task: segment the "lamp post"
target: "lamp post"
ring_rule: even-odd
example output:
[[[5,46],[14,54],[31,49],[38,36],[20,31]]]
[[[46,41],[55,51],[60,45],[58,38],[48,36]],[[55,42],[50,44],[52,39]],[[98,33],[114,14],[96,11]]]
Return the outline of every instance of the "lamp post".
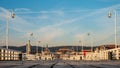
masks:
[[[90,33],[86,34],[89,36],[90,36],[91,42],[91,53],[93,50],[93,39],[90,35]]]
[[[7,11],[6,14],[6,49],[8,49],[8,37],[9,39],[8,34],[9,30],[8,29],[8,25],[9,15]],[[15,15],[13,11],[12,10],[11,17],[14,18],[15,16]]]
[[[41,41],[38,41],[38,45],[36,49],[36,50],[38,56],[38,46],[39,46]]]
[[[81,47],[81,51],[83,51],[83,43],[80,39],[79,42],[80,44],[81,42],[82,49]]]
[[[115,15],[114,20],[114,36],[115,48],[117,48],[117,15],[116,10],[113,10]],[[108,12],[108,16],[110,19],[112,15],[110,11]]]
[[[82,48],[81,49],[82,55],[84,54],[83,51],[84,50],[83,45],[83,41],[81,40],[78,41],[81,43]],[[82,57],[83,60],[83,56]]]

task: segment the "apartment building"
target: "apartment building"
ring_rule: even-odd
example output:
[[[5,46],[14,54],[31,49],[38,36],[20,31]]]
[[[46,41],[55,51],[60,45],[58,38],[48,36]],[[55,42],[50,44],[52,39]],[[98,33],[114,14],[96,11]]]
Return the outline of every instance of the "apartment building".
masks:
[[[7,60],[5,61],[14,60],[22,60],[22,53],[19,51],[12,50],[3,48],[0,48],[0,59],[1,61],[4,60],[2,61]]]
[[[103,45],[98,47],[97,47],[94,52],[92,52],[87,54],[86,53],[85,60],[120,60],[120,47],[115,48],[115,45]]]

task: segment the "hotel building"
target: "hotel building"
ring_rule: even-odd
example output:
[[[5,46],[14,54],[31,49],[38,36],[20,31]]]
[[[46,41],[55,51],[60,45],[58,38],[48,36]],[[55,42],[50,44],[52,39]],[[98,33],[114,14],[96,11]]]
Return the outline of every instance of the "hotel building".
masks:
[[[87,54],[86,55],[84,60],[120,60],[120,47],[116,48],[115,49],[115,45],[104,45],[97,47],[94,52],[91,52]]]
[[[3,48],[0,48],[0,60],[3,61],[16,60],[22,60],[22,53],[19,51],[12,50]]]

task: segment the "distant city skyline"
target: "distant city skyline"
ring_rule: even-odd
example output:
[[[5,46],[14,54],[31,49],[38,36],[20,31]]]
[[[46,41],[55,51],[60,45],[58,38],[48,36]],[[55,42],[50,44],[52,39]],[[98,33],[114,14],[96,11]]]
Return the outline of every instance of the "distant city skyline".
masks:
[[[42,41],[40,43],[40,45],[44,45],[48,44],[49,46],[62,45],[80,45],[82,44],[78,41],[82,41],[84,43],[84,47],[86,45],[90,45],[92,40],[94,45],[110,44],[114,44],[114,12],[111,10],[116,9],[117,11],[117,39],[118,39],[117,43],[119,44],[120,38],[120,4],[119,0],[83,0],[85,1],[79,0],[54,0],[18,0],[10,0],[6,1],[4,0],[0,0],[0,45],[5,45],[5,41],[6,19],[6,12],[8,12],[9,14],[9,45],[20,46],[26,44],[27,40],[30,39],[33,46],[34,45],[38,45],[38,41]],[[12,10],[14,10],[15,14],[15,18],[14,19],[10,18],[10,12]],[[109,9],[112,13],[112,17],[111,19],[107,17],[107,16]],[[30,37],[30,33],[33,33],[33,36]],[[86,34],[90,33],[90,35],[89,36]],[[92,38],[93,40],[90,39]]]

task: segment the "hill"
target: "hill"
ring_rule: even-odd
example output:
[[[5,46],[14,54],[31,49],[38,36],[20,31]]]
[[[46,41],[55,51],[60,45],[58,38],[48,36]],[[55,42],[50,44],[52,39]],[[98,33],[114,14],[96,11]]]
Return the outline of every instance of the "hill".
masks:
[[[52,53],[53,52],[54,52],[59,49],[64,47],[77,51],[81,51],[82,47],[80,46],[57,46],[55,47],[48,47]],[[25,45],[23,46],[18,46],[20,47],[14,46],[9,46],[9,49],[15,50],[23,52],[26,52],[26,46]],[[36,52],[36,46],[31,46],[31,52],[34,53]],[[41,52],[41,50],[45,49],[39,46],[38,48],[38,52]],[[83,48],[88,50],[89,49],[91,48],[87,46],[84,46]],[[1,46],[1,48],[5,48],[5,46]]]

